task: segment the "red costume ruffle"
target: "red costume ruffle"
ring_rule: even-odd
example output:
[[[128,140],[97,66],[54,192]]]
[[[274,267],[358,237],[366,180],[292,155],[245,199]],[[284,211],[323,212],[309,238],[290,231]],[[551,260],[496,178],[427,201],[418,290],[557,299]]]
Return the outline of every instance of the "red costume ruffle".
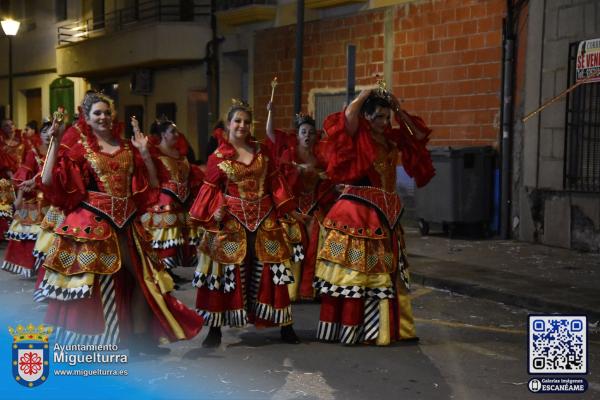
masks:
[[[338,112],[327,117],[323,124],[327,137],[323,142],[321,154],[327,167],[327,174],[333,181],[343,183],[351,183],[366,175],[376,159],[376,145],[371,136],[368,121],[361,116],[357,132],[353,136],[347,135],[346,120],[344,112]],[[402,153],[402,165],[409,176],[413,177],[417,186],[422,187],[436,174],[426,146],[431,131],[419,116],[410,116],[416,127],[427,135],[424,139],[420,140],[413,136],[404,122],[397,118],[399,127],[386,129],[384,135],[387,140],[396,144]],[[378,186],[374,182],[372,186]]]

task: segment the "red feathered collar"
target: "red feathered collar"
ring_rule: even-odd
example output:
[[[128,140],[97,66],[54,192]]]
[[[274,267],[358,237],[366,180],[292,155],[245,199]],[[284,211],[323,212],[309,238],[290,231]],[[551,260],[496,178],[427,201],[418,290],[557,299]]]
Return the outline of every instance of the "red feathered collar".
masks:
[[[237,151],[233,145],[229,141],[225,140],[221,140],[217,149],[215,152],[218,156],[227,159],[235,159],[238,155]],[[247,143],[253,146],[255,150],[255,155],[261,150],[259,142],[249,135],[247,138]]]
[[[80,117],[74,125],[66,131],[60,143],[70,147],[80,139],[80,132],[86,136],[87,142],[90,147],[93,151],[100,151],[98,140],[95,134],[93,134],[91,127],[86,123],[84,119]],[[120,134],[122,130],[122,124],[115,121],[113,124],[111,135],[119,141],[119,145],[123,146],[123,140]]]

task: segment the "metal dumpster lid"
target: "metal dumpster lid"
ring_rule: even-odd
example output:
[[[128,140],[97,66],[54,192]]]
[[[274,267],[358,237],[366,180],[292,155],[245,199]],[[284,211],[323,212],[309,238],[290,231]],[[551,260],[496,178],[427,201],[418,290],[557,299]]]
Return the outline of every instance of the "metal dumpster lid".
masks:
[[[439,147],[430,147],[429,149],[432,156],[440,156],[453,157],[460,156],[464,154],[490,154],[494,152],[493,146],[481,146],[463,147],[441,146]]]

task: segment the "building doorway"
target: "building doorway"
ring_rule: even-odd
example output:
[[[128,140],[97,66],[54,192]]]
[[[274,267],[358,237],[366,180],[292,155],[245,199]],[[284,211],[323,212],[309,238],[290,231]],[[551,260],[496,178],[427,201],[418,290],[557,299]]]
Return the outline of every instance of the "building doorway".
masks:
[[[197,90],[192,90],[188,92],[188,119],[187,124],[188,128],[187,137],[195,152],[196,159],[206,163],[207,159],[207,147],[209,134],[212,134],[212,127],[208,127],[210,123],[209,118],[208,95],[207,91]]]
[[[34,120],[38,123],[38,127],[41,126],[42,116],[42,103],[41,88],[37,88],[33,89],[29,89],[25,91],[27,115],[27,122]]]
[[[59,78],[50,83],[50,108],[49,112],[51,116],[58,108],[60,106],[64,107],[73,122],[75,116],[74,114],[75,110],[74,101],[74,82],[66,78]]]

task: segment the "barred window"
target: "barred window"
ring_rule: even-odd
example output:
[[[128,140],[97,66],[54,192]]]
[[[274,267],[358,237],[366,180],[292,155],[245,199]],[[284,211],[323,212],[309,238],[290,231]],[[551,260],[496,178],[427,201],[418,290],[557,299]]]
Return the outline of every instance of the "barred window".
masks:
[[[319,93],[315,93],[314,100],[315,107],[314,116],[317,127],[322,127],[323,122],[328,115],[342,110],[346,101],[346,92],[343,91],[333,93],[329,92]]]
[[[567,96],[567,105],[565,147],[564,186],[566,190],[579,192],[594,193],[600,193],[600,82],[593,82],[580,85]],[[568,88],[575,83],[575,64],[579,42],[570,44],[569,54]]]

